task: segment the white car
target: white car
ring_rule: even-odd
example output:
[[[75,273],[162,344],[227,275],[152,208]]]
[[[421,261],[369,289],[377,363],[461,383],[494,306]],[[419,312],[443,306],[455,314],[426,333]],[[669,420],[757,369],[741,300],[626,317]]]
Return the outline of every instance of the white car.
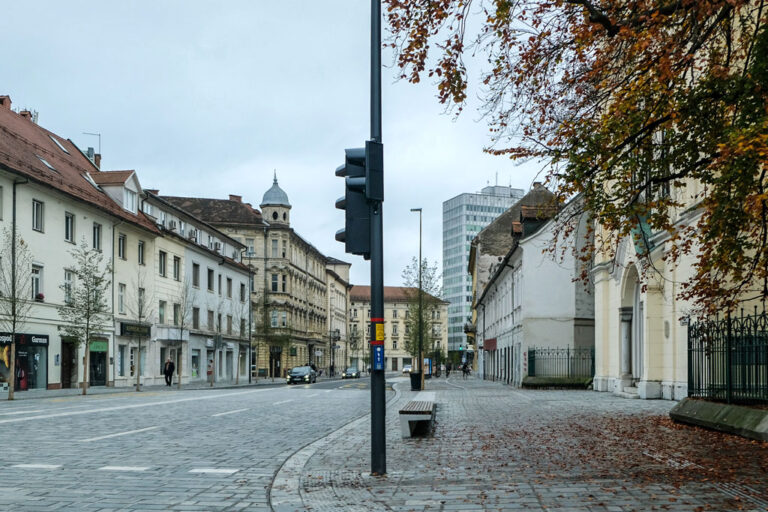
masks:
[[[408,364],[403,366],[402,371],[403,374],[410,374],[412,371],[412,365]]]

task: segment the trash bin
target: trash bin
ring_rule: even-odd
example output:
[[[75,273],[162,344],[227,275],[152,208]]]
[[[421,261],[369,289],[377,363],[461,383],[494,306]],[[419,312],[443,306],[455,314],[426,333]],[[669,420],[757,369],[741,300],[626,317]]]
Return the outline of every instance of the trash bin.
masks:
[[[421,389],[421,376],[420,372],[412,372],[414,371],[410,372],[411,390],[414,391],[420,391]]]

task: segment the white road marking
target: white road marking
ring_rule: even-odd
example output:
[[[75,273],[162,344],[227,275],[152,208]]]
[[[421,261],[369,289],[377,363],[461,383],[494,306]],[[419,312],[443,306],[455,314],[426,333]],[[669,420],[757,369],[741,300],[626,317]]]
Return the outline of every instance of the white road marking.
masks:
[[[200,400],[215,399],[240,395],[258,393],[266,390],[263,389],[238,392],[201,396],[156,402],[137,404],[106,407],[81,411],[74,411],[63,413],[54,413],[27,417],[4,419],[0,420],[0,424],[11,423],[58,417],[87,414],[139,408],[156,406]]]
[[[108,471],[135,471],[137,472],[146,470],[150,468],[148,467],[122,466],[121,466],[106,466],[98,468],[99,470]]]
[[[290,399],[286,400],[273,403],[273,405],[277,405],[286,403],[294,401],[294,399]]]
[[[318,393],[313,393],[315,394],[308,395],[307,398],[309,398],[313,397],[318,396]]]
[[[61,465],[41,464],[18,464],[10,467],[25,469],[57,469],[61,467]]]
[[[13,415],[26,414],[42,412],[42,410],[21,410],[23,411],[7,412],[0,413],[0,416],[8,416]]]
[[[80,442],[90,442],[110,438],[138,433],[147,431],[159,428],[159,426],[152,426],[154,427],[149,427],[141,429],[134,430],[123,432],[105,435],[97,437],[86,439],[80,440]]]
[[[243,408],[245,409],[241,409],[224,412],[213,414],[212,417],[224,416],[225,415],[233,414],[249,410],[248,408]]]
[[[235,473],[239,471],[239,469],[229,469],[207,468],[197,468],[189,471],[189,473],[195,473],[218,474],[231,474]]]
[[[333,390],[327,390],[323,392],[328,393],[332,391]]]

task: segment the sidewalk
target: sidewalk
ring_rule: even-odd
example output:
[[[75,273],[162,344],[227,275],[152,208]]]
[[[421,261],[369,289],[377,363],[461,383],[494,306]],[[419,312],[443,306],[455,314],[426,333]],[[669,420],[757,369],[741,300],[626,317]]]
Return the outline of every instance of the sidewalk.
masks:
[[[363,417],[292,455],[281,468],[271,490],[271,506],[277,512],[300,510],[470,511],[484,510],[505,511],[520,510],[568,512],[669,510],[673,511],[716,510],[768,510],[768,479],[764,465],[768,457],[768,445],[671,423],[667,414],[676,402],[621,399],[610,394],[587,391],[552,391],[518,390],[496,383],[458,377],[428,380],[425,389],[436,392],[438,407],[433,437],[401,439],[397,410],[413,396],[407,378],[388,378],[397,392],[387,405],[387,476],[370,477],[370,416]]]
[[[248,388],[258,386],[276,386],[285,385],[285,378],[265,378],[261,377],[248,384],[247,379],[241,383],[230,382],[217,382],[211,388],[210,383],[200,382],[186,383],[179,389],[176,382],[170,387],[163,385],[141,386],[141,392],[185,391],[194,390],[214,390]],[[14,392],[14,400],[18,400],[82,396],[82,390],[78,388],[68,388],[55,390],[37,389],[22,391]],[[117,387],[97,386],[89,387],[86,396],[121,393],[135,393],[135,385]],[[317,382],[321,382],[341,380],[340,376],[329,377],[325,375],[318,377]],[[0,394],[0,403],[7,400],[7,392]]]

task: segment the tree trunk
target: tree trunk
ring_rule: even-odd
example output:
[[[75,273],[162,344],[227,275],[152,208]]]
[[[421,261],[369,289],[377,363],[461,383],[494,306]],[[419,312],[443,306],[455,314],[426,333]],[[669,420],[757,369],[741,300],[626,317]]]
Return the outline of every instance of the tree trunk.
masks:
[[[179,350],[177,352],[177,388],[181,390],[182,382],[181,384],[182,372],[182,363],[183,359],[182,354],[182,346],[183,342],[181,342]]]
[[[82,395],[86,395],[87,393],[88,380],[89,358],[89,341],[86,341],[85,348],[84,365],[84,369],[82,387]]]
[[[11,345],[10,366],[9,371],[10,369],[9,389],[8,400],[14,400],[15,383],[16,379],[15,372],[16,374],[15,355],[15,333],[16,332],[12,333]]]
[[[138,349],[136,365],[137,372],[136,373],[136,391],[139,392],[140,390],[141,363],[141,336],[138,339]]]

